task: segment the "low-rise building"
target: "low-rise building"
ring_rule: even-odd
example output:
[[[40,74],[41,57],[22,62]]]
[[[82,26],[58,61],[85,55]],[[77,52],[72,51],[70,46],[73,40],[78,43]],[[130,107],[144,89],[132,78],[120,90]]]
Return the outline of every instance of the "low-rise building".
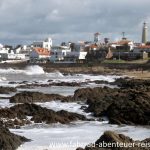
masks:
[[[66,57],[65,55],[64,61],[72,62],[76,63],[77,62],[84,62],[85,58],[86,58],[87,52],[77,52],[73,51],[75,52],[67,52]]]
[[[143,51],[148,52],[150,52],[150,45],[142,45],[138,46],[133,49],[133,51],[138,52],[145,52]]]
[[[48,38],[43,41],[32,42],[34,43],[32,44],[34,48],[35,47],[44,48],[49,50],[50,52],[52,45],[52,39],[50,38]]]
[[[49,53],[48,49],[42,48],[33,48],[29,55],[30,59],[49,59],[50,55],[50,51]]]
[[[134,45],[133,41],[127,40],[128,39],[123,39],[121,40],[110,44],[111,48],[113,48],[117,50],[131,51],[134,47]]]
[[[60,61],[64,60],[64,58],[67,54],[67,53],[71,52],[71,48],[67,46],[53,46],[51,49],[51,54],[50,61],[53,62]]]
[[[113,58],[117,59],[126,60],[134,60],[143,59],[147,59],[148,57],[148,53],[144,52],[114,52],[113,54]]]

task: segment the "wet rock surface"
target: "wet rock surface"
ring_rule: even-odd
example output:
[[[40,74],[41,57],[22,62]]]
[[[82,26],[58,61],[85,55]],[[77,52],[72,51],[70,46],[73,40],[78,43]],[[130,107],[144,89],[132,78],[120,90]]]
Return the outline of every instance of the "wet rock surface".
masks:
[[[88,88],[80,89],[76,90],[73,98],[76,101],[86,101],[86,102],[89,106],[86,111],[89,112],[93,112],[94,114],[94,116],[99,117],[97,116],[102,116],[104,111],[107,110],[107,109],[109,106],[113,101],[113,98],[112,100],[111,95],[114,95],[117,90],[118,89],[112,89],[107,87],[101,88],[102,87],[98,87],[94,88]]]
[[[55,100],[60,100],[63,102],[65,102],[82,101],[88,104],[88,107],[83,109],[87,112],[91,112],[93,113],[95,117],[99,117],[100,118],[104,116],[108,117],[110,123],[114,124],[143,125],[149,125],[150,123],[150,80],[146,80],[132,79],[126,78],[124,79],[120,78],[115,81],[112,85],[116,85],[120,87],[121,88],[113,88],[105,87],[85,88],[79,89],[75,91],[74,96],[70,96],[66,97],[58,94],[46,94],[38,92],[26,92],[18,93],[10,98],[10,102],[13,103],[24,103],[45,102]]]
[[[76,87],[80,87],[88,84],[91,83],[99,84],[100,86],[100,84],[113,85],[113,82],[110,82],[101,80],[97,80],[91,81],[92,80],[87,80],[84,82],[53,82],[53,80],[46,81],[49,82],[45,84],[37,83],[39,82],[35,83],[37,82],[31,83],[33,84],[26,82],[28,81],[24,81],[20,83],[16,83],[20,85],[17,86],[17,88],[29,88],[42,87],[46,87],[57,86],[61,86]],[[10,84],[16,84],[15,82],[13,83],[13,82]]]
[[[119,85],[117,86],[123,89],[127,89],[125,88],[129,89],[132,89],[144,91],[148,91],[149,93],[150,89],[150,80],[146,80],[136,79],[127,78],[126,76],[126,78],[122,78],[116,79],[116,81],[112,84]]]
[[[8,94],[14,92],[18,91],[17,90],[16,88],[10,87],[2,87],[1,85],[0,90],[0,94]]]
[[[70,98],[71,97],[67,97],[57,94],[46,94],[39,92],[33,92],[23,91],[25,92],[18,93],[10,98],[10,103],[27,103],[42,102],[46,102],[54,100],[64,100],[64,101]]]
[[[85,119],[87,118],[82,115],[75,113],[68,112],[63,110],[55,112],[55,111],[42,107],[38,105],[34,104],[24,103],[26,104],[19,104],[9,108],[6,108],[0,109],[0,118],[3,118],[4,122],[7,127],[14,128],[19,128],[19,127],[27,124],[31,124],[31,121],[33,121],[36,123],[41,123],[43,122],[47,124],[55,123],[59,123],[58,122],[63,124],[67,124],[73,121],[80,120],[87,120]]]
[[[123,123],[124,124],[129,124],[146,125],[150,125],[150,97],[147,93],[141,92],[134,90],[124,90],[120,92],[113,97],[114,99],[113,103],[109,106],[106,112],[106,114],[110,120],[110,123],[117,124],[115,123],[119,124]]]
[[[123,79],[121,79],[117,81],[118,85],[122,88],[118,89],[113,89],[106,87],[102,88],[98,87],[92,89],[92,88],[79,89],[75,91],[74,97],[73,97],[75,101],[79,100],[83,101],[84,100],[89,105],[87,109],[85,110],[88,112],[93,112],[94,116],[98,117],[107,116],[112,124],[128,124],[133,125],[131,124],[142,125],[149,125],[150,123],[150,98],[149,81],[141,80]],[[135,84],[131,84],[132,82]],[[130,84],[132,85],[131,87]]]
[[[4,127],[2,122],[0,122],[0,150],[16,150],[19,146],[25,142],[28,142],[31,141],[26,138],[21,136],[19,136],[14,134],[9,131],[9,129],[8,129],[5,127]]]
[[[75,150],[149,150],[149,148],[147,144],[148,143],[150,142],[150,138],[148,139],[146,139],[142,141],[135,141],[129,137],[122,134],[118,134],[114,132],[110,131],[106,131],[95,143],[90,144],[84,148],[78,148]],[[145,145],[145,146],[142,145],[146,144]],[[117,145],[119,144],[120,146]],[[113,145],[110,145],[111,144]]]

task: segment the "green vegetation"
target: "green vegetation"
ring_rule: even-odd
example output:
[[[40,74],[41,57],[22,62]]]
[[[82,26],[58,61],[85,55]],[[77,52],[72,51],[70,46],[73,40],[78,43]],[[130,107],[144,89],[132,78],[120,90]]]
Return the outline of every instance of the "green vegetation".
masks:
[[[128,63],[133,64],[131,63],[135,64],[133,63],[137,64],[141,64],[145,63],[150,59],[146,59],[142,60],[143,59],[129,61],[122,60],[116,59],[118,60],[113,59],[115,60],[105,60],[101,63],[105,63],[103,64],[108,63],[117,63],[115,64],[124,63]]]
[[[117,60],[119,59],[115,60],[116,59],[112,60],[105,60],[101,63],[126,63],[128,61],[122,60]]]

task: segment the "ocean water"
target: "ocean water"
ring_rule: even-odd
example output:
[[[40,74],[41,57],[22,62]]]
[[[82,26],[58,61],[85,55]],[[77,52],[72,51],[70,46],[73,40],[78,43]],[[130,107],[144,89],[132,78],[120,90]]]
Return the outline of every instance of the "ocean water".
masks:
[[[60,124],[60,123],[48,125],[44,124],[34,124],[22,127],[19,129],[11,129],[11,131],[15,133],[27,137],[33,141],[25,143],[18,148],[18,150],[74,150],[78,147],[83,147],[88,144],[95,141],[107,130],[115,131],[118,133],[122,133],[129,136],[135,140],[142,140],[146,138],[150,137],[150,130],[148,127],[132,126],[124,126],[112,125],[108,124],[108,120],[101,122],[96,120],[98,119],[93,117],[91,113],[85,113],[81,108],[82,106],[86,106],[86,104],[79,102],[71,102],[67,103],[67,102],[63,103],[60,101],[50,101],[52,102],[39,103],[35,103],[43,107],[57,111],[62,110],[66,110],[72,112],[78,113],[86,116],[86,117],[95,119],[95,121],[81,121],[73,122],[69,124],[65,125]],[[32,66],[28,67],[23,70],[18,70],[10,68],[8,69],[0,69],[0,85],[3,86],[17,87],[18,85],[33,84],[31,83],[48,84],[49,82],[79,82],[94,81],[96,80],[112,82],[116,79],[121,77],[119,76],[112,76],[108,75],[108,76],[88,74],[79,74],[65,75],[57,71],[49,73],[44,72],[43,68],[37,66]],[[45,93],[52,93],[59,94],[67,96],[68,95],[73,95],[75,90],[79,88],[88,87],[105,86],[105,84],[98,85],[94,83],[87,83],[82,86],[78,87],[57,86],[43,87],[34,87],[30,89],[23,88],[25,89],[18,88],[18,92],[25,91],[39,91]],[[12,93],[8,94],[1,94],[0,97],[4,97],[0,99],[0,107],[4,108],[6,107],[10,107],[14,105],[9,103],[9,97],[13,96],[16,93]],[[107,85],[113,88],[115,86]]]

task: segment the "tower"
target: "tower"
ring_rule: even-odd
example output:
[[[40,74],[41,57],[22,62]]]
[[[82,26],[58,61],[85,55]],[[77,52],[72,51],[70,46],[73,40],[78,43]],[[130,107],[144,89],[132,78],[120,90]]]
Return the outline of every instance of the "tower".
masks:
[[[148,31],[147,23],[145,21],[143,24],[142,37],[142,43],[146,44],[147,40],[147,29]]]
[[[94,42],[97,43],[100,39],[99,35],[100,37],[100,32],[99,34],[98,32],[94,34]]]

